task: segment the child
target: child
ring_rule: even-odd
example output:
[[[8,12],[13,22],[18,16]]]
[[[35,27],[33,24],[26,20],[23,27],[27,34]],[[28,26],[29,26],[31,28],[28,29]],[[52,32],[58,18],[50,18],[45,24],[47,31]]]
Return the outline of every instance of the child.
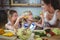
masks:
[[[18,15],[16,11],[15,10],[12,10],[8,11],[8,23],[5,25],[6,29],[13,30],[16,28],[22,27],[19,25],[20,19],[20,18],[24,17],[22,16],[18,17]]]
[[[24,26],[25,28],[29,28],[29,27],[33,20],[32,12],[30,11],[25,11],[24,13],[23,11],[24,17]]]
[[[24,12],[25,16],[25,18],[24,16],[25,20],[24,27],[27,28],[28,28],[33,31],[34,30],[36,26],[34,22],[32,12],[30,11],[26,11]]]

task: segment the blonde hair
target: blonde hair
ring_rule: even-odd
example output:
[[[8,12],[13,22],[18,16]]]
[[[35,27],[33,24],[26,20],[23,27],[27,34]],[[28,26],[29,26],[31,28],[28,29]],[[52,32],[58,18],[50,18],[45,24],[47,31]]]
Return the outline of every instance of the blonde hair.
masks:
[[[24,14],[22,15],[26,16],[23,18],[27,19],[29,15],[32,15],[32,12],[30,11],[26,11],[22,13]]]
[[[32,15],[32,12],[30,11],[26,11],[22,13],[25,15]]]

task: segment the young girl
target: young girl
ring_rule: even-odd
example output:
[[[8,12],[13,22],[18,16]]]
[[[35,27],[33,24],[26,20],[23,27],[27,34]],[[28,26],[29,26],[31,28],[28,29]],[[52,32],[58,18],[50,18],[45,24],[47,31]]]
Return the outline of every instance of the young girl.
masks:
[[[34,22],[32,12],[30,11],[25,11],[23,14],[25,15],[24,20],[25,18],[24,27],[27,28],[28,28],[33,31],[34,30],[36,26]]]
[[[20,20],[23,16],[18,17],[18,15],[16,11],[14,10],[9,10],[8,13],[8,23],[5,25],[6,29],[13,30],[17,28],[20,28],[22,26],[20,25],[19,24]]]
[[[25,28],[29,28],[29,27],[33,20],[32,12],[30,11],[25,11],[24,13],[23,11],[24,17],[24,26]]]

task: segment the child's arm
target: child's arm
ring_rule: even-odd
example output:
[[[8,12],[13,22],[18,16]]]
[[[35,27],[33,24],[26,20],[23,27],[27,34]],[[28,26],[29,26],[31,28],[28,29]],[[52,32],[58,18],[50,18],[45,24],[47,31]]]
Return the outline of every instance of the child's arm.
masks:
[[[42,22],[41,24],[43,25],[44,23],[44,14],[43,13],[40,15]]]
[[[10,30],[13,30],[18,28],[19,23],[24,16],[19,16],[21,17],[18,17],[14,25],[8,24],[5,25],[6,28]]]
[[[41,27],[42,27],[42,25],[35,22],[36,26]]]
[[[24,16],[23,15],[19,17],[18,17],[14,25],[15,28],[18,28],[19,23]]]

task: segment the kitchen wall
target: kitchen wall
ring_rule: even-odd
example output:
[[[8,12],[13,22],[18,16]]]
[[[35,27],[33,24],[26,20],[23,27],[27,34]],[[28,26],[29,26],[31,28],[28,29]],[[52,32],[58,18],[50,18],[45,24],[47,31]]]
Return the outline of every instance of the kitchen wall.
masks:
[[[33,14],[33,16],[38,15],[41,13],[39,12],[43,9],[40,7],[3,7],[5,8],[0,8],[0,10],[3,9],[1,10],[6,9],[10,9],[15,10],[19,13],[17,14],[20,15],[25,11],[31,11]]]
[[[20,14],[21,16],[22,12],[27,11],[32,11],[33,15],[36,16],[34,15],[39,15],[41,10],[43,9],[40,7],[3,7],[5,8],[0,8],[1,9],[12,9],[17,11],[19,16]],[[29,2],[32,3],[34,2],[34,0],[30,0]],[[39,0],[38,1],[36,0],[35,1],[37,1],[39,3],[41,1]],[[9,1],[4,1],[7,2]]]
[[[39,7],[13,7],[9,9],[13,9],[17,11],[20,16],[24,11],[31,11],[35,17],[35,15],[39,15],[41,10],[41,8]]]

